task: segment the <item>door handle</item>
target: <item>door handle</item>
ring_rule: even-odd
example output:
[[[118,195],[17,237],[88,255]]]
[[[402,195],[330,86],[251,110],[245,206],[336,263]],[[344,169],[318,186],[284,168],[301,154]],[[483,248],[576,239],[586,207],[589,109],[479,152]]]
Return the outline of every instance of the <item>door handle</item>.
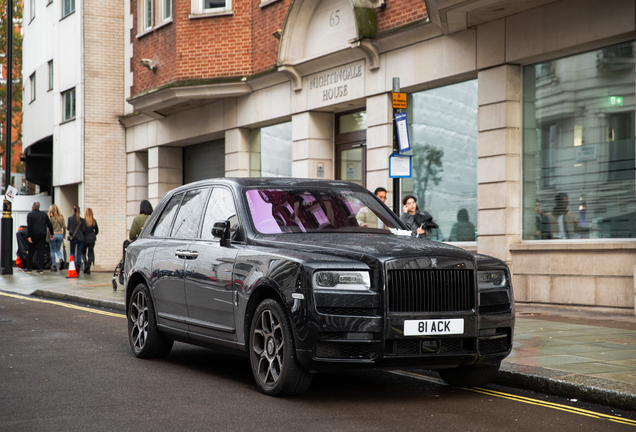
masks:
[[[198,256],[198,252],[194,251],[182,250],[176,250],[175,255],[180,258],[185,259],[196,259]]]

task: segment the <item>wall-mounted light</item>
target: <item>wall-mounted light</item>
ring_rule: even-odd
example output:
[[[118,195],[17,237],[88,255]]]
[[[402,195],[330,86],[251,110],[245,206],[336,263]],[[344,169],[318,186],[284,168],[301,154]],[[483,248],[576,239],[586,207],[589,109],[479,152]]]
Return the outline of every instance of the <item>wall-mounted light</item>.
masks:
[[[157,66],[152,60],[148,59],[141,59],[139,63],[150,71],[154,72],[157,70]]]
[[[282,29],[275,30],[272,34],[274,37],[280,40],[282,35]]]

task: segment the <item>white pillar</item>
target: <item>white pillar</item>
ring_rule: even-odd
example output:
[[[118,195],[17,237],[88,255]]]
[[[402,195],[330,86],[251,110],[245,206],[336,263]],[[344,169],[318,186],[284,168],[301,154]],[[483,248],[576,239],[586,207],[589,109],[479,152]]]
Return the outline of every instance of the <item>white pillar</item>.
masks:
[[[334,179],[334,135],[333,114],[318,112],[306,112],[292,116],[292,177],[323,179]]]
[[[148,150],[148,198],[154,209],[165,193],[183,184],[183,172],[182,151],[182,147],[173,147],[162,146],[158,147],[153,147]]]
[[[502,259],[512,268],[510,245],[521,241],[521,164],[522,142],[521,138],[522,116],[521,102],[522,90],[522,67],[515,65],[505,65],[479,72],[478,79],[479,127],[477,148],[478,158],[478,252]]]
[[[393,118],[392,98],[390,93],[380,95],[367,98],[367,188],[372,191],[381,186],[387,190],[387,202],[389,206],[392,202],[393,182],[389,177],[389,157],[393,149]]]
[[[250,130],[246,128],[236,128],[225,131],[225,173],[226,177],[250,177]]]

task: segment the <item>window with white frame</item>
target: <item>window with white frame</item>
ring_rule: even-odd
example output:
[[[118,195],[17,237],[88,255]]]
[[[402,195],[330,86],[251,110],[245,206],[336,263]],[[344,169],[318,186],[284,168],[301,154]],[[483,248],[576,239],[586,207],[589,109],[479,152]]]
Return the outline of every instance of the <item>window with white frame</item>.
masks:
[[[36,12],[36,1],[34,0],[30,0],[29,4],[30,10],[30,20],[32,20],[35,18]]]
[[[30,75],[30,102],[33,102],[36,98],[36,74],[34,71],[34,73]]]
[[[139,6],[140,26],[138,31],[142,34],[162,25],[172,21],[172,0],[142,0],[138,2]]]
[[[192,0],[192,14],[213,14],[215,13],[231,11],[231,0]]]
[[[167,21],[171,19],[172,1],[173,0],[162,0],[162,21]]]
[[[150,30],[153,26],[153,19],[152,21],[153,13],[153,0],[143,0],[143,30]]]
[[[53,88],[53,80],[54,76],[53,67],[53,60],[52,60],[48,62],[48,90],[52,90]]]
[[[62,3],[62,16],[63,18],[67,16],[75,11],[75,0],[63,0]]]
[[[63,105],[62,109],[63,113],[63,121],[68,121],[73,120],[76,116],[76,95],[75,88],[74,88],[62,93],[62,101]]]

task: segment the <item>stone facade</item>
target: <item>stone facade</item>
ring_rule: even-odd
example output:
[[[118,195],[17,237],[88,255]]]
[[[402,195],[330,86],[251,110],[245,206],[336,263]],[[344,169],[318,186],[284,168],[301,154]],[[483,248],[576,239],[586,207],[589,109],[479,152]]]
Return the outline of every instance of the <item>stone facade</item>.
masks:
[[[210,57],[189,57],[178,45],[174,55],[179,57],[181,72],[154,82],[135,78],[131,101],[139,113],[122,119],[127,128],[129,220],[138,191],[146,187],[155,201],[162,192],[178,184],[179,147],[224,138],[226,176],[249,176],[250,130],[285,122],[292,122],[292,175],[315,178],[317,164],[322,164],[326,178],[336,178],[337,151],[336,147],[337,113],[366,109],[366,185],[371,189],[381,185],[389,191],[388,203],[392,202],[392,182],[388,176],[388,158],[392,151],[393,113],[390,96],[393,77],[399,77],[402,91],[412,93],[474,79],[478,81],[477,182],[478,241],[460,246],[505,260],[513,271],[516,301],[596,307],[615,311],[634,310],[636,241],[616,239],[545,241],[522,241],[522,185],[523,67],[548,59],[554,59],[636,39],[635,5],[632,1],[612,0],[608,5],[588,0],[565,0],[542,3],[534,7],[512,3],[496,11],[485,8],[485,2],[430,0],[428,13],[423,2],[390,1],[381,9],[372,1],[297,2],[277,1],[262,7],[259,0],[252,1],[249,11],[237,0],[233,17],[208,17],[210,30],[250,21],[254,26],[241,29],[250,37],[238,39],[237,52],[250,51],[240,62],[217,61],[209,68]],[[165,90],[160,83],[176,83],[194,75],[184,72],[203,66],[205,78],[226,77],[226,82],[199,82],[187,90]],[[353,11],[353,4],[365,6],[375,16],[375,34],[369,37]],[[183,12],[175,14],[176,41],[183,37],[178,33],[200,36]],[[338,9],[348,27],[337,33],[327,18]],[[346,82],[329,82],[343,69],[351,70],[361,64],[363,68]],[[147,34],[133,42],[146,55],[153,56]],[[320,77],[341,89],[332,98],[320,85]],[[148,152],[148,186],[144,186],[142,158]],[[169,156],[165,166],[160,163],[164,151]],[[280,29],[280,42],[271,34]],[[134,69],[141,54],[135,51]],[[160,115],[168,107],[169,115]],[[144,92],[155,89],[153,96]]]

